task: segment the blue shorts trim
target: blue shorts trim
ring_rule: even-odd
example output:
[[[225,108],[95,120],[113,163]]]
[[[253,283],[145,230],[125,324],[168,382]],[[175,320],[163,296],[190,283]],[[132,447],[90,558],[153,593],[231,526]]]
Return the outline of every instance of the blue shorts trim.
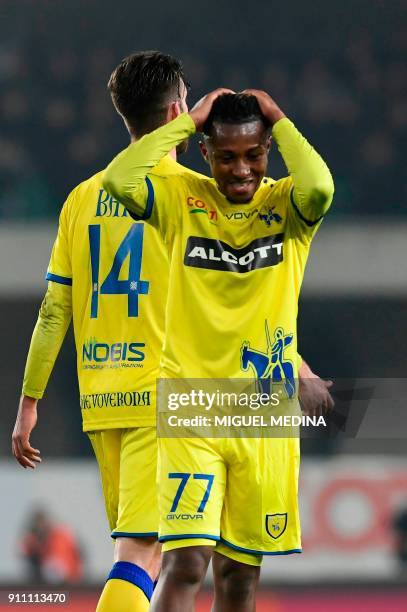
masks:
[[[115,532],[115,531],[111,533],[111,537],[114,539],[120,537],[131,537],[135,538],[152,537],[158,538],[158,532]]]
[[[159,536],[159,542],[163,542],[179,540],[184,539],[207,539],[215,541],[220,541],[220,537],[208,534],[180,534],[182,535],[177,535]]]
[[[220,538],[220,542],[233,549],[242,552],[260,556],[267,555],[286,555],[294,553],[302,553],[302,549],[293,549],[285,551],[276,551],[272,552],[268,551],[261,551],[250,549],[244,548],[233,544],[222,538]]]
[[[45,280],[50,281],[58,282],[58,283],[70,286],[72,285],[72,278],[65,277],[48,272],[47,273],[45,277]]]

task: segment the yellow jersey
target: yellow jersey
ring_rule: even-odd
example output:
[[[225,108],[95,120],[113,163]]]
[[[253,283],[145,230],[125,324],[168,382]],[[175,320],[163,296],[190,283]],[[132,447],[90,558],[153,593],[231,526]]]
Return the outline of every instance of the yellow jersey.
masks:
[[[243,378],[248,377],[286,379],[294,386],[297,373],[297,348],[296,325],[299,294],[312,238],[332,199],[333,189],[332,177],[324,162],[287,118],[276,123],[272,133],[288,166],[290,176],[277,181],[266,177],[249,204],[232,204],[220,193],[214,180],[181,173],[166,177],[155,164],[172,148],[196,130],[190,115],[182,115],[177,119],[147,135],[119,154],[108,167],[104,176],[104,188],[125,204],[135,218],[141,218],[158,230],[167,246],[170,262],[170,277],[166,319],[166,330],[161,361],[161,376],[172,378]]]
[[[48,281],[72,286],[72,309],[77,358],[77,368],[84,430],[149,426],[155,424],[155,383],[158,371],[164,332],[165,305],[168,286],[168,258],[165,246],[155,229],[141,222],[135,222],[122,204],[107,193],[102,186],[103,170],[73,189],[64,205],[60,217],[58,234],[53,248],[47,276]],[[160,171],[165,175],[186,170],[167,155],[160,163]]]

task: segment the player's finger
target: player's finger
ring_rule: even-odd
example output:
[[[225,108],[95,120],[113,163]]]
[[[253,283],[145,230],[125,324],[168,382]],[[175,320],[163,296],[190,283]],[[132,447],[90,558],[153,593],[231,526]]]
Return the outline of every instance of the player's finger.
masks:
[[[327,409],[328,411],[333,409],[335,405],[335,403],[333,397],[328,392],[327,405]]]
[[[25,436],[15,436],[18,441],[20,446],[23,451],[24,454],[36,455],[40,455],[40,450],[35,448],[31,446],[29,439],[27,435],[23,435]]]
[[[21,453],[19,453],[15,455],[15,456],[18,462],[21,466],[25,468],[29,467],[30,468],[35,469],[35,463]]]
[[[258,93],[266,93],[256,89],[250,88],[248,88],[241,91],[242,94],[254,95]]]
[[[235,92],[234,90],[227,88],[218,88],[212,92],[212,94],[218,96],[226,93],[230,93],[234,94]]]
[[[326,380],[322,381],[324,382],[326,388],[328,389],[332,387],[333,385],[333,381],[331,380]]]
[[[24,457],[25,457],[31,461],[33,461],[37,463],[41,463],[42,460],[39,454],[39,451],[35,452],[35,453],[23,448],[23,453]]]
[[[25,467],[30,467],[31,469],[35,469],[36,465],[34,461],[25,456],[24,455],[21,459],[20,463]]]
[[[17,460],[24,468],[29,467],[33,469],[36,467],[35,463],[31,458],[27,456],[23,448],[22,442],[20,438],[18,436],[15,440],[16,448],[16,453],[15,455]]]
[[[28,453],[34,456],[39,456],[40,454],[40,450],[32,447],[29,442],[24,443],[23,441],[22,446],[22,447],[25,453]]]
[[[219,89],[213,91],[210,95],[208,99],[208,103],[213,104],[217,98],[225,94],[232,94],[236,93],[232,90],[227,88],[217,88]]]
[[[32,469],[34,469],[36,468],[36,464],[25,456],[23,456],[20,461],[19,461],[22,466],[23,464],[23,467],[28,467]]]
[[[249,88],[244,90],[240,93],[253,96],[257,98],[259,102],[266,99],[270,99],[270,96],[265,91],[256,89]]]

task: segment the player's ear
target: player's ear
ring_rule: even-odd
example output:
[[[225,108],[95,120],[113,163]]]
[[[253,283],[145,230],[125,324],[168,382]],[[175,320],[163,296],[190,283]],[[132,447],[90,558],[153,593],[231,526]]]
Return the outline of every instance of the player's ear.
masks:
[[[209,163],[209,156],[207,147],[204,141],[199,141],[199,145],[201,153],[206,162]]]
[[[167,115],[167,122],[171,121],[179,116],[183,111],[181,107],[180,101],[175,101],[171,102],[168,108]]]
[[[272,145],[273,140],[271,136],[271,135],[267,137],[266,145],[267,151],[267,153],[269,153]]]

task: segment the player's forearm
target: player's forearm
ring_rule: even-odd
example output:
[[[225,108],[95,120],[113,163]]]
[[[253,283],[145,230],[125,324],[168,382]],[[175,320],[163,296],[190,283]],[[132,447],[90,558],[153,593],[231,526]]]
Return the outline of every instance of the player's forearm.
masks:
[[[294,183],[294,197],[295,203],[303,217],[311,222],[318,219],[326,213],[332,201],[334,190],[333,180],[330,171],[321,157],[287,118],[283,118],[273,125],[272,136],[276,141],[281,154]]]
[[[171,150],[195,132],[195,124],[188,114],[182,114],[174,120],[152,132],[144,136],[138,141],[133,143],[113,159],[105,171],[103,179],[103,186],[109,193],[123,204],[132,212],[138,215],[143,213],[148,197],[148,190],[145,180],[147,175],[160,161]]]
[[[40,309],[39,316],[32,337],[24,374],[22,395],[38,399],[42,397],[72,317],[72,306],[71,287],[50,282]]]

